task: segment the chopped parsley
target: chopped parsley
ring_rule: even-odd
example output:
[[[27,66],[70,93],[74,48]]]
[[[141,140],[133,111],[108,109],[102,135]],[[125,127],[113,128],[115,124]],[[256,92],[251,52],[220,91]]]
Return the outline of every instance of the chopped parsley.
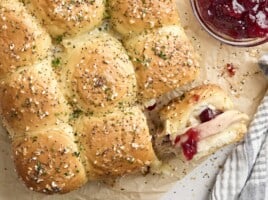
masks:
[[[80,117],[81,114],[82,116],[83,112],[83,111],[79,109],[77,109],[72,112],[74,113],[72,113],[70,118],[72,119],[76,119]]]
[[[55,40],[57,44],[60,44],[62,42],[63,38],[63,37],[64,36],[60,35],[56,37]]]
[[[59,67],[61,63],[60,58],[56,58],[52,60],[52,67],[54,68],[58,68]]]
[[[80,152],[75,152],[72,154],[76,157],[79,157],[80,156]]]

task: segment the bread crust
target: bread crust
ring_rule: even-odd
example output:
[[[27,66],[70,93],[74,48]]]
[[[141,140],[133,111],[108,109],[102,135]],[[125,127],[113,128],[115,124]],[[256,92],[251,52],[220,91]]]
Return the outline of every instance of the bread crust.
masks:
[[[20,67],[27,66],[31,65],[47,57],[51,46],[50,38],[46,31],[42,27],[36,23],[36,19],[35,19],[29,14],[26,11],[22,4],[16,1],[8,1],[2,0],[0,7],[0,45],[0,79],[9,73],[14,71]]]
[[[178,13],[176,7],[176,1],[174,0],[163,1],[145,0],[109,0],[108,2],[111,19],[111,24],[116,31],[125,36],[129,36],[133,34],[139,34],[145,30],[157,28],[165,26],[179,24],[179,18]]]
[[[24,0],[24,3],[31,13],[37,17],[43,24],[47,29],[50,34],[54,37],[59,36],[64,34],[71,35],[83,33],[91,30],[97,26],[101,24],[104,15],[105,7],[103,0],[96,0],[92,1],[80,0],[54,1],[48,0]]]
[[[3,118],[4,125],[8,128],[11,137],[18,137],[26,132],[43,129],[52,125],[56,125],[58,122],[65,121],[69,118],[69,114],[70,110],[62,94],[59,90],[59,88],[53,72],[50,65],[46,60],[44,62],[30,67],[22,68],[18,71],[14,73],[7,78],[0,81],[0,94],[1,98],[0,105],[0,114]]]
[[[79,150],[74,142],[74,138],[72,136],[72,128],[64,125],[59,125],[57,126],[46,130],[30,132],[25,135],[25,136],[14,139],[12,143],[13,153],[16,169],[19,175],[29,189],[47,194],[60,193],[66,193],[76,189],[84,185],[87,181],[86,173],[79,154]]]
[[[136,74],[138,85],[138,89],[139,97],[143,103],[151,99],[156,98],[175,89],[192,82],[196,79],[199,74],[199,68],[197,58],[192,46],[183,29],[179,26],[165,26],[167,27],[160,28],[150,32],[147,31],[139,35],[125,41],[124,44],[135,67]]]

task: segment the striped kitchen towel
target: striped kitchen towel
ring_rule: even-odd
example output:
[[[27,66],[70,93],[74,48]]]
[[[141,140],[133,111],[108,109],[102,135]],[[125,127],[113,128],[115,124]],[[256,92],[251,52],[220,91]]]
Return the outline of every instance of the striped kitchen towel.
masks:
[[[268,200],[268,92],[267,92],[251,124],[247,135],[243,143],[238,145],[227,159],[223,169],[219,173],[216,179],[216,181],[210,197],[211,200]],[[261,58],[260,67],[267,76],[268,74],[268,55]]]

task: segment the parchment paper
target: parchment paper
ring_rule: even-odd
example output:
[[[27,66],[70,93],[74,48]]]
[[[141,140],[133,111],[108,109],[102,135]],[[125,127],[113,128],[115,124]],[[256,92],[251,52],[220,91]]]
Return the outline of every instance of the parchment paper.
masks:
[[[200,64],[204,70],[201,74],[200,82],[209,83],[214,83],[218,84],[230,93],[238,109],[248,114],[252,117],[268,85],[267,81],[258,68],[257,63],[258,58],[265,52],[268,52],[268,43],[256,48],[237,48],[224,45],[215,40],[202,30],[192,13],[189,0],[177,0],[178,7],[180,14],[182,23],[188,35],[192,41],[197,51],[200,55],[201,60]],[[24,200],[108,200],[127,200],[131,199],[154,200],[160,199],[162,195],[170,189],[178,179],[183,177],[189,171],[198,165],[198,163],[183,164],[181,161],[175,160],[171,161],[171,165],[176,167],[173,177],[165,175],[130,176],[121,178],[113,187],[102,183],[89,183],[79,190],[73,192],[66,195],[60,195],[48,196],[32,192],[25,188],[15,172],[11,157],[9,141],[7,134],[0,126],[0,200],[13,200],[17,199]],[[227,63],[233,63],[236,68],[236,73],[234,77],[229,77],[225,67]],[[227,156],[223,153],[218,153],[219,156]]]

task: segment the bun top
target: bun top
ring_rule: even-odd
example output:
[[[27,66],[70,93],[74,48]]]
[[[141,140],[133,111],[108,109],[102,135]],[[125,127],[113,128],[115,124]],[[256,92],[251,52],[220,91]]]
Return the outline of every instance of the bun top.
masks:
[[[55,125],[60,121],[68,119],[68,115],[69,107],[67,106],[56,80],[49,62],[45,61],[36,65],[19,70],[7,78],[0,81],[0,95],[1,99],[0,104],[0,112],[11,136],[17,137],[29,131],[44,129],[53,125]]]
[[[52,36],[56,36],[64,34],[72,35],[85,32],[90,30],[99,25],[102,21],[104,14],[105,9],[104,0],[66,0],[62,1],[40,0],[24,0],[25,4],[29,9],[47,28],[49,32]]]
[[[63,41],[66,50],[62,57],[63,57],[64,73],[62,73],[62,87],[70,101],[80,106],[80,109],[97,113],[111,111],[119,107],[126,106],[130,106],[136,101],[136,90],[137,90],[135,74],[133,66],[126,52],[120,43],[113,37],[106,33],[97,31],[96,33],[92,33],[83,37],[79,37],[74,40],[67,40]]]
[[[93,117],[81,117],[74,126],[78,141],[78,146],[84,147],[84,152],[88,164],[85,170],[88,172],[88,176],[91,180],[112,178],[143,170],[147,170],[147,168],[156,158],[152,147],[151,138],[145,116],[138,107],[132,107],[130,108],[126,108],[122,111],[118,111],[99,117],[91,116]]]
[[[137,36],[125,41],[125,46],[134,65],[139,89],[139,96],[143,102],[160,96],[184,85],[190,83],[196,79],[199,73],[199,69],[195,52],[183,29],[179,26],[168,26],[151,31],[146,31]]]
[[[132,34],[137,34],[142,32],[147,29],[151,29],[169,25],[174,25],[179,23],[179,18],[178,14],[175,0],[164,0],[159,1],[149,0],[110,0],[109,2],[111,19],[111,23],[115,30],[124,36]]]
[[[29,189],[39,192],[42,192],[47,194],[66,193],[76,189],[80,186],[85,184],[88,181],[85,170],[78,152],[80,151],[74,141],[72,130],[70,126],[61,124],[52,128],[31,132],[31,134],[27,134],[23,137],[16,138],[12,143],[14,160],[16,167],[16,169],[22,179]]]
[[[40,60],[45,58],[48,54],[51,45],[50,38],[46,31],[40,26],[32,16],[28,14],[22,4],[16,1],[1,1],[0,10],[1,11],[0,18],[0,72],[0,78],[1,78],[8,73],[14,71],[18,68],[23,66],[27,66],[31,65]]]

